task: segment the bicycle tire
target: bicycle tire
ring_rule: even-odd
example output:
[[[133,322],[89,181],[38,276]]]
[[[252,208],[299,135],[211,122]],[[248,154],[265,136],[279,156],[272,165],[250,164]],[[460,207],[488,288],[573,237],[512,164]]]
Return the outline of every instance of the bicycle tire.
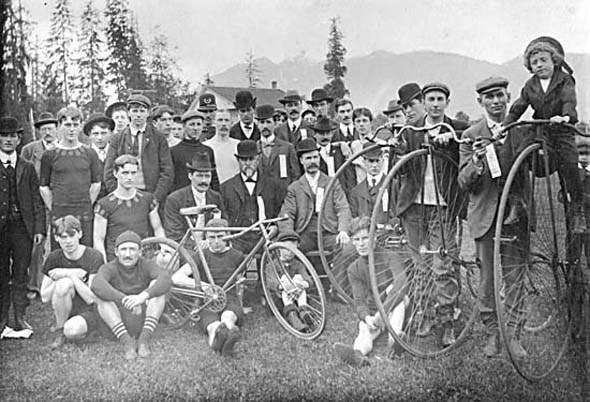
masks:
[[[412,244],[410,235],[406,227],[400,234],[399,248],[388,251],[403,268],[408,285],[399,291],[408,296],[409,302],[406,309],[404,322],[400,333],[395,332],[388,318],[394,306],[385,304],[388,298],[400,299],[402,294],[397,297],[383,294],[388,284],[380,282],[379,278],[383,278],[376,263],[378,259],[373,244],[369,247],[369,267],[373,297],[385,327],[394,340],[412,355],[423,358],[433,357],[450,351],[463,341],[477,317],[477,305],[465,266],[455,263],[459,261],[460,243],[456,239],[459,223],[457,218],[466,207],[467,199],[463,193],[449,189],[441,190],[445,180],[455,180],[458,170],[457,163],[445,153],[432,151],[432,160],[436,173],[433,180],[442,184],[436,184],[440,194],[436,205],[430,210],[433,214],[427,213],[429,209],[421,204],[414,204],[422,211],[417,227],[426,228],[419,238],[420,244]],[[450,263],[453,267],[451,275],[456,279],[456,296],[453,314],[450,321],[446,315],[446,321],[454,330],[456,339],[454,343],[447,345],[441,344],[442,326],[436,311],[428,313],[438,301],[434,286],[437,279],[429,265],[432,260],[448,269]],[[386,177],[378,195],[371,219],[370,240],[375,239],[377,228],[377,218],[383,193],[394,178],[403,179],[402,175],[414,172],[415,164],[428,162],[429,149],[421,149],[409,153],[397,162]],[[421,245],[430,250],[444,245],[446,256],[452,256],[457,260],[451,264],[451,258],[439,254],[436,260],[421,252]],[[435,328],[425,335],[418,329],[434,316]],[[444,242],[436,239],[442,237],[440,233],[444,234]],[[445,201],[446,207],[442,207],[441,199]],[[422,188],[418,194],[426,193]]]
[[[199,307],[202,303],[202,299],[196,294],[201,292],[201,280],[197,264],[187,250],[176,242],[170,239],[159,237],[149,237],[141,241],[141,253],[142,257],[154,262],[172,274],[178,270],[183,264],[189,264],[195,281],[195,287],[191,289],[182,287],[172,286],[166,297],[166,307],[163,316],[169,323],[170,327],[175,328],[179,328],[185,325],[189,320],[198,321],[198,317],[191,314],[195,311],[198,311]],[[170,260],[168,261],[162,258],[161,250],[163,245],[169,248]]]
[[[282,242],[274,242],[268,246],[262,256],[260,272],[260,278],[267,303],[275,317],[283,328],[296,337],[305,340],[313,340],[321,335],[326,325],[326,298],[320,278],[311,264],[300,250]],[[289,261],[291,266],[295,266],[294,259],[297,264],[297,272],[305,279],[309,286],[305,291],[307,303],[303,305],[295,305],[294,300],[303,288],[292,282],[296,273],[289,272],[280,255],[286,251],[293,256]],[[296,329],[285,316],[285,310],[282,298],[283,294],[293,302],[292,306],[296,309],[295,313],[305,324],[307,328]],[[290,297],[279,290],[280,279],[296,288]],[[305,270],[303,275],[300,270]]]
[[[566,209],[559,204],[555,183],[558,179],[557,173],[543,177],[536,177],[537,166],[541,162],[545,172],[549,171],[547,158],[538,155],[543,149],[541,144],[535,143],[525,148],[516,159],[507,177],[498,208],[494,242],[494,296],[499,330],[511,361],[518,373],[527,380],[535,382],[547,377],[557,366],[567,348],[571,330],[571,322],[568,318],[568,294],[566,272],[566,238],[567,232]],[[525,209],[518,224],[503,225],[513,187],[524,190]],[[520,356],[508,345],[514,335],[526,352]],[[528,186],[516,181],[519,174],[530,181]],[[511,306],[506,307],[505,301]]]

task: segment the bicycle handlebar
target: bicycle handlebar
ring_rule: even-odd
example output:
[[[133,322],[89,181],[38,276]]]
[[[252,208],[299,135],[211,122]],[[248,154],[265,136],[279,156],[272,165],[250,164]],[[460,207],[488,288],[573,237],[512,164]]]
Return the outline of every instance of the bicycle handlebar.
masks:
[[[257,230],[260,225],[266,225],[274,223],[288,219],[288,216],[285,216],[274,218],[260,220],[254,223],[248,227],[211,227],[195,228],[196,231],[203,232],[238,232],[223,237],[222,240],[231,240],[239,237],[243,235],[248,232]]]
[[[560,123],[551,122],[553,121],[546,119],[539,120],[523,120],[514,122],[504,126],[500,132],[500,137],[507,135],[508,131],[513,128],[518,126],[527,125],[537,126],[540,125],[558,125],[563,126],[569,128],[573,130],[580,135],[588,137],[590,134],[586,134],[580,131],[574,124],[562,122]]]

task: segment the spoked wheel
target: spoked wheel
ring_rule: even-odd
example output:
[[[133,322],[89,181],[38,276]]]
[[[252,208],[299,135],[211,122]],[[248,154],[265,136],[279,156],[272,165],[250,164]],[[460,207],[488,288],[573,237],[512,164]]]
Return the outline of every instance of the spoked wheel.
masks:
[[[378,196],[371,219],[370,238],[376,239],[378,214],[381,208],[382,193],[386,191],[391,181],[397,179],[403,192],[406,185],[418,185],[419,189],[414,201],[406,210],[401,212],[402,229],[394,247],[384,251],[374,247],[375,240],[370,248],[369,265],[373,295],[384,324],[390,334],[405,350],[418,357],[432,357],[448,351],[460,343],[468,333],[477,315],[477,305],[473,287],[475,282],[474,271],[459,264],[460,243],[457,239],[460,216],[466,207],[467,200],[456,183],[457,165],[451,158],[435,151],[430,153],[428,149],[421,149],[410,153],[401,159],[388,174]],[[402,326],[392,321],[396,305],[390,301],[406,300]],[[444,334],[454,333],[455,342],[447,342],[450,338]],[[388,269],[394,272],[393,276],[387,273]],[[432,169],[425,170],[429,163]],[[404,282],[405,286],[399,286],[400,281]]]
[[[508,354],[518,372],[529,381],[538,381],[549,375],[555,368],[566,350],[570,336],[571,322],[568,318],[568,290],[566,286],[567,258],[566,244],[567,232],[566,213],[563,202],[558,201],[559,179],[557,172],[547,177],[537,177],[531,172],[548,171],[548,160],[540,156],[541,144],[532,144],[519,155],[509,173],[500,201],[494,239],[494,288],[498,323]],[[512,207],[516,209],[518,218],[515,224],[503,224]]]
[[[301,251],[285,243],[277,242],[270,245],[263,255],[261,265],[261,278],[263,290],[269,307],[279,322],[288,332],[301,339],[312,340],[320,336],[326,325],[326,297],[319,277],[311,264]]]
[[[146,259],[155,263],[172,274],[185,264],[189,264],[191,268],[196,285],[195,288],[190,288],[173,286],[168,293],[166,300],[166,308],[162,317],[168,321],[169,325],[174,328],[178,328],[186,324],[189,320],[198,321],[198,317],[193,313],[198,311],[202,301],[201,281],[197,266],[192,257],[187,251],[176,242],[167,238],[151,237],[142,240],[141,249],[141,256]]]
[[[352,304],[352,291],[347,274],[347,268],[359,257],[353,246],[349,245],[341,249],[335,250],[332,254],[326,253],[322,228],[322,223],[326,218],[326,206],[329,196],[324,196],[318,218],[317,236],[318,240],[318,248],[320,257],[324,271],[328,277],[334,290],[348,303]],[[337,171],[334,177],[332,177],[328,185],[324,191],[324,194],[330,194],[334,191],[343,192],[341,182],[352,173],[354,174],[353,165],[359,161],[365,154],[380,148],[386,148],[386,145],[375,144],[374,146],[360,151],[351,156]],[[349,193],[344,195],[348,197]]]

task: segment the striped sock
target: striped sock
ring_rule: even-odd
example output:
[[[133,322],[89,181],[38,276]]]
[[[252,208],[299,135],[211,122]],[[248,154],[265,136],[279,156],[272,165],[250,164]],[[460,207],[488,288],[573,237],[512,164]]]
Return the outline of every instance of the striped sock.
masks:
[[[142,336],[144,334],[148,336],[152,334],[155,330],[157,326],[159,318],[152,316],[146,316],[142,332]]]
[[[124,324],[120,321],[111,327],[111,330],[118,340],[119,340],[126,335],[129,336],[128,332]]]

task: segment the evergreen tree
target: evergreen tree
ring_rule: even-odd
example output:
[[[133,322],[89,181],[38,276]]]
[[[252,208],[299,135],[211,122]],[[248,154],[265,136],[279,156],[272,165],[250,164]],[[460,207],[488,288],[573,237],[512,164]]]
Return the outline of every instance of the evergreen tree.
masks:
[[[250,88],[255,88],[259,86],[262,82],[260,77],[261,71],[257,64],[252,51],[250,50],[246,55],[246,67],[245,71],[249,89]]]
[[[153,38],[148,48],[149,50],[148,68],[151,87],[155,92],[153,102],[159,104],[171,104],[180,92],[181,80],[176,77],[176,74],[179,70],[178,64],[171,51],[168,38],[164,34],[159,34]]]
[[[72,50],[73,33],[72,26],[72,18],[69,0],[56,0],[55,6],[51,18],[51,23],[50,36],[47,41],[48,49],[43,78],[44,93],[48,100],[48,108],[53,110],[69,103],[71,94],[70,88],[72,78],[69,70]]]
[[[326,56],[326,61],[324,65],[324,71],[329,82],[325,86],[326,89],[334,99],[342,98],[348,94],[348,91],[345,86],[343,79],[347,72],[347,68],[344,64],[344,57],[347,51],[343,44],[344,35],[340,30],[338,26],[340,19],[338,18],[331,18],[331,22],[328,43],[328,52]]]
[[[88,0],[85,4],[81,17],[79,35],[78,33],[79,52],[78,56],[79,78],[76,87],[78,94],[77,98],[80,104],[91,113],[94,112],[104,110],[106,97],[104,93],[103,83],[105,78],[105,73],[104,64],[106,60],[104,56],[104,40],[101,35],[101,26],[100,15],[97,9],[93,5],[93,0]]]
[[[202,86],[210,86],[214,85],[214,82],[211,77],[209,72],[208,72],[204,75],[203,80],[201,83]]]

